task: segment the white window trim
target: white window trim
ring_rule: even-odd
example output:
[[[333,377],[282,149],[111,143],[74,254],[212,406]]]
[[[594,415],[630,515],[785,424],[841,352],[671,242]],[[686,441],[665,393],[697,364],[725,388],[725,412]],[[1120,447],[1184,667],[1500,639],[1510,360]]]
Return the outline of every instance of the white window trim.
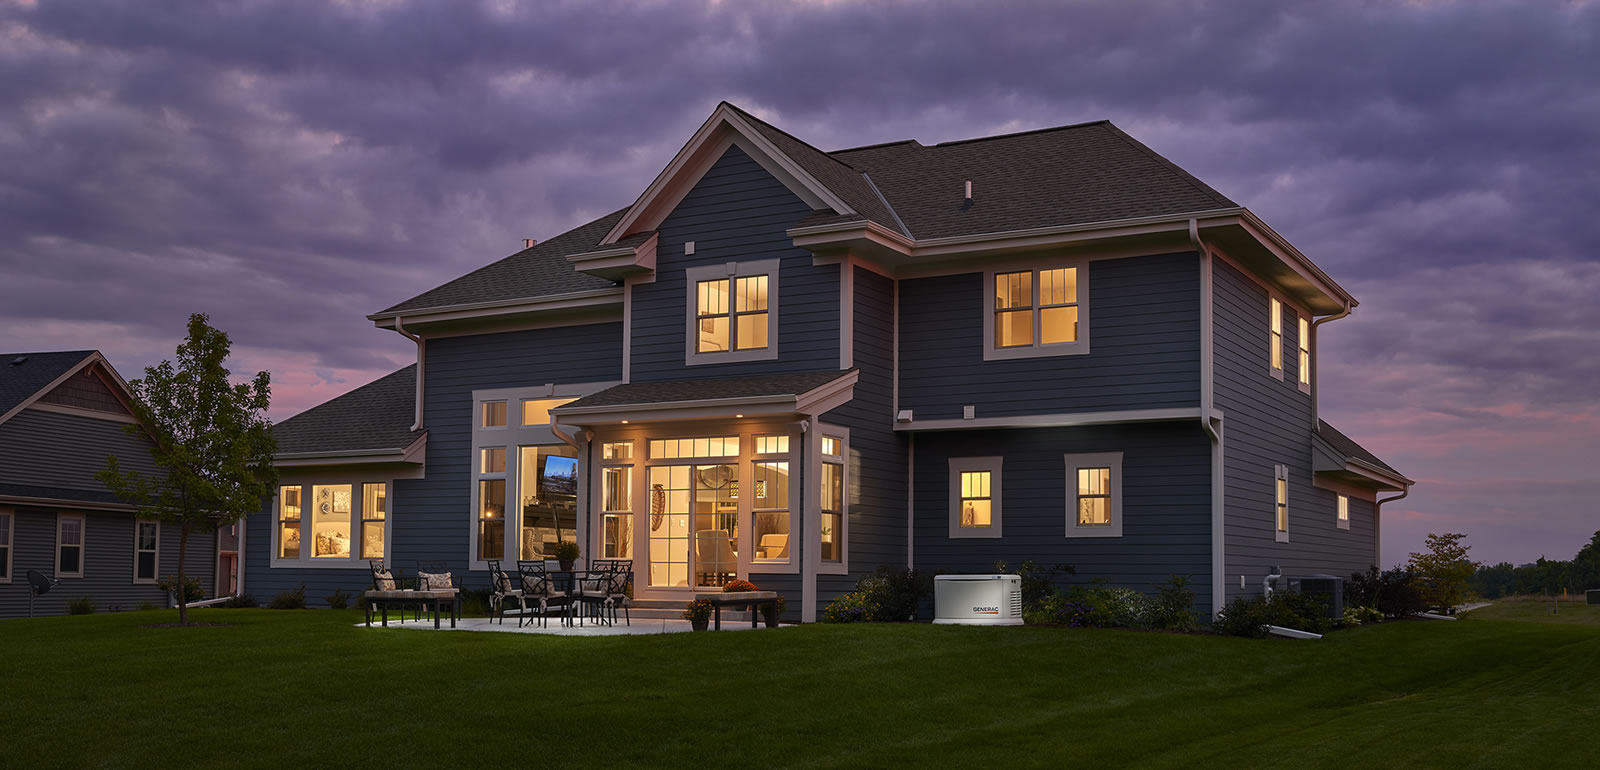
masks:
[[[147,520],[135,519],[134,523],[132,579],[132,583],[138,585],[146,585],[159,583],[160,568],[161,528],[159,520]],[[139,529],[146,524],[154,525],[156,529],[155,545],[154,576],[149,579],[141,579],[138,573],[140,548],[139,537]]]
[[[822,440],[816,440],[818,477],[816,481],[818,493],[818,524],[816,546],[819,550],[818,574],[829,575],[849,575],[851,494],[851,473],[849,429],[821,422],[819,426],[821,438],[832,438],[840,441],[840,455],[822,455]],[[831,562],[820,559],[820,544],[822,513],[821,485],[820,487],[822,464],[833,462],[841,467],[841,510],[839,514],[839,526],[840,560]],[[836,462],[829,458],[838,457]]]
[[[15,534],[15,526],[16,514],[14,510],[9,508],[0,508],[0,515],[6,518],[5,532],[7,536],[6,541],[5,574],[0,577],[0,584],[8,584],[12,582],[14,563],[14,554],[16,545]]]
[[[470,571],[487,571],[487,559],[479,559],[480,479],[505,478],[506,551],[499,560],[513,562],[520,558],[522,507],[516,504],[520,487],[520,446],[572,446],[552,430],[551,424],[527,426],[521,425],[520,404],[522,400],[533,400],[582,397],[615,385],[617,381],[574,383],[550,383],[532,387],[485,389],[472,391],[472,441],[470,447],[469,515],[467,519],[467,563]],[[587,450],[576,451],[578,466],[578,519],[574,540],[584,552],[586,544],[593,545],[586,509],[592,475]],[[481,425],[482,403],[503,400],[519,407],[515,416],[508,405],[507,426],[488,428]],[[481,449],[503,447],[506,451],[506,471],[502,474],[484,474],[481,470]],[[591,558],[592,552],[586,552],[582,558]]]
[[[54,561],[54,577],[59,578],[83,578],[85,573],[87,546],[87,535],[86,516],[82,514],[58,513],[57,520]],[[78,571],[73,573],[63,572],[61,568],[62,530],[63,521],[74,520],[79,521],[80,543],[76,546],[79,550]]]
[[[297,477],[282,479],[271,500],[271,527],[269,568],[274,569],[370,570],[369,559],[362,558],[359,541],[353,535],[359,535],[365,512],[365,501],[363,489],[366,484],[384,483],[386,504],[390,506],[384,518],[384,547],[383,564],[392,568],[391,557],[393,551],[392,478],[383,478],[319,475],[315,477]],[[350,558],[311,557],[315,534],[308,538],[312,518],[310,501],[314,487],[350,485],[352,489],[351,517],[353,538]],[[281,517],[281,488],[294,485],[301,489],[301,516],[300,521],[301,545],[299,558],[289,559],[280,557]]]
[[[1297,387],[1300,392],[1308,394],[1311,392],[1311,383],[1312,353],[1310,339],[1312,326],[1311,319],[1306,315],[1296,310],[1296,335]],[[1302,361],[1302,351],[1304,356]]]
[[[630,457],[625,459],[603,457],[603,443],[622,443],[617,441],[601,442],[591,442],[598,467],[594,476],[597,487],[595,491],[595,515],[598,525],[590,546],[596,558],[604,559],[615,558],[633,562],[640,551],[637,522],[640,498],[638,497],[641,465],[637,462],[640,452],[630,449]],[[605,471],[611,468],[628,468],[629,509],[625,511],[612,511],[607,509],[605,498]],[[630,551],[627,557],[604,557],[605,520],[607,516],[619,516],[628,524]],[[631,442],[636,449],[638,442]],[[583,516],[584,512],[580,510],[579,515]]]
[[[1066,479],[1066,507],[1065,536],[1071,538],[1120,538],[1123,534],[1123,511],[1122,452],[1068,454],[1064,456]],[[1077,473],[1080,468],[1102,468],[1110,468],[1110,491],[1108,503],[1109,525],[1099,526],[1079,525],[1077,516],[1078,500]]]
[[[1271,511],[1272,517],[1272,527],[1275,534],[1275,541],[1281,543],[1289,543],[1289,521],[1290,517],[1288,471],[1287,465],[1274,465],[1274,472],[1271,495],[1272,505]],[[1279,530],[1278,523],[1278,504],[1277,495],[1278,483],[1281,479],[1284,483],[1283,518],[1283,527]]]
[[[793,452],[755,454],[756,436],[773,434],[752,434],[748,464],[752,488],[749,522],[751,543],[748,562],[750,573],[761,572],[781,574],[795,572],[792,566],[796,564],[795,555],[798,549],[793,546],[801,541],[796,537],[802,490],[795,484],[797,459]],[[754,523],[757,512],[776,509],[755,509],[754,480],[756,463],[787,462],[789,469],[789,487],[786,504],[789,517],[789,547],[785,556],[780,559],[757,559]]]
[[[360,491],[361,499],[360,507],[353,512],[354,526],[355,531],[361,538],[353,549],[353,557],[365,564],[373,560],[364,554],[364,534],[365,524],[369,521],[366,506],[366,487],[372,485],[382,485],[385,510],[382,525],[384,534],[383,543],[383,552],[379,558],[385,566],[390,566],[391,540],[390,524],[391,516],[391,499],[392,485],[391,480],[386,479],[379,481],[366,481],[356,484],[356,488]],[[375,518],[370,521],[380,521]]]
[[[987,456],[983,457],[949,457],[949,505],[948,536],[953,539],[998,538],[1003,536],[1002,474],[1003,456]],[[986,527],[960,527],[961,505],[961,473],[989,470],[990,475],[991,524]]]
[[[984,361],[1090,354],[1090,301],[1088,260],[1082,258],[1072,259],[1054,258],[1028,261],[985,271],[982,289],[984,306],[983,329],[984,340],[983,357]],[[998,348],[995,343],[995,300],[994,283],[996,274],[1019,272],[1033,270],[1033,289],[1034,345]],[[1076,279],[1079,337],[1075,342],[1047,344],[1039,342],[1040,337],[1038,293],[1039,289],[1038,272],[1043,269],[1072,268],[1076,270]]]
[[[722,263],[686,268],[685,344],[685,366],[772,360],[778,359],[779,331],[779,280],[781,264],[780,258]],[[699,353],[697,343],[698,282],[725,279],[730,281],[729,303],[734,302],[734,282],[736,278],[766,275],[768,279],[767,285],[768,345],[764,348]],[[730,347],[736,339],[737,329],[731,315],[737,312],[730,307]]]
[[[1267,338],[1268,354],[1267,361],[1271,376],[1275,379],[1284,380],[1285,376],[1284,367],[1285,355],[1284,348],[1287,338],[1282,325],[1283,309],[1288,306],[1280,297],[1269,292],[1267,299]],[[1276,350],[1278,354],[1278,365],[1274,367],[1272,357],[1274,350],[1273,334],[1274,310],[1276,308],[1276,318],[1278,325],[1278,339],[1276,343]]]
[[[1342,530],[1350,530],[1349,504],[1350,496],[1343,494],[1336,494],[1336,507],[1335,514],[1336,528]]]

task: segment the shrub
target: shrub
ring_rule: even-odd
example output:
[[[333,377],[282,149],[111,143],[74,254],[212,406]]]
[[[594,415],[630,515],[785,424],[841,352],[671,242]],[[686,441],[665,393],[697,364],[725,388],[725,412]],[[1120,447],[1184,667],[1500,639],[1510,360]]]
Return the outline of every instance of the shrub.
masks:
[[[463,617],[486,617],[490,615],[490,592],[486,590],[464,589],[459,593],[460,612]]]
[[[1418,588],[1415,574],[1409,569],[1398,568],[1380,572],[1375,566],[1364,573],[1353,573],[1347,585],[1346,595],[1348,604],[1365,607],[1374,607],[1386,617],[1402,617],[1417,614],[1427,609],[1427,603]]]
[[[863,581],[873,580],[871,585],[879,611],[874,620],[883,621],[915,620],[919,612],[922,600],[932,593],[932,577],[916,570],[883,565],[879,567],[874,576]]]
[[[1026,623],[1034,625],[1054,625],[1070,627],[1085,627],[1093,625],[1091,608],[1086,602],[1068,597],[1062,594],[1054,594],[1043,601],[1040,607],[1033,610],[1025,610],[1024,619]]]
[[[91,597],[84,596],[68,601],[67,608],[70,615],[82,615],[93,614],[96,609],[95,603]]]
[[[829,604],[821,617],[822,622],[833,623],[865,622],[873,620],[877,613],[877,605],[872,602],[868,591],[859,589],[839,597]]]
[[[221,606],[225,608],[254,608],[259,606],[257,599],[252,594],[242,594],[229,597]]]
[[[1031,560],[1024,560],[1013,571],[1006,561],[997,561],[994,566],[996,572],[1000,574],[1018,574],[1021,578],[1021,589],[1024,614],[1030,611],[1043,609],[1047,601],[1056,595],[1057,589],[1055,583],[1057,575],[1075,575],[1075,569],[1072,565],[1060,564],[1047,568],[1041,567]]]
[[[1347,606],[1344,611],[1342,621],[1343,625],[1356,626],[1365,623],[1381,622],[1384,618],[1383,614],[1374,608],[1361,606]]]
[[[305,586],[301,585],[295,589],[286,590],[274,597],[267,606],[271,609],[283,610],[306,609]]]
[[[1214,621],[1212,627],[1214,632],[1223,635],[1263,638],[1267,635],[1267,625],[1277,626],[1322,634],[1332,630],[1332,621],[1328,616],[1328,607],[1319,597],[1279,592],[1270,599],[1258,598],[1248,599],[1238,598],[1227,604]]]
[[[1231,601],[1219,612],[1212,624],[1212,630],[1219,635],[1262,638],[1267,635],[1266,627],[1269,623],[1267,616],[1266,600],[1259,598],[1246,599],[1241,597]]]
[[[1195,630],[1198,625],[1193,609],[1194,593],[1187,587],[1190,581],[1187,577],[1174,574],[1159,590],[1157,597],[1148,602],[1148,620],[1152,628],[1187,632]]]
[[[724,593],[733,592],[743,592],[756,591],[760,590],[756,585],[744,580],[733,580],[726,584],[722,590]]]
[[[351,595],[342,588],[336,588],[333,593],[324,597],[325,601],[329,604],[330,608],[336,610],[342,610],[348,607]]]
[[[203,599],[204,593],[195,577],[187,577],[185,581],[185,603],[191,603]],[[157,582],[158,589],[176,598],[178,587],[176,576]]]

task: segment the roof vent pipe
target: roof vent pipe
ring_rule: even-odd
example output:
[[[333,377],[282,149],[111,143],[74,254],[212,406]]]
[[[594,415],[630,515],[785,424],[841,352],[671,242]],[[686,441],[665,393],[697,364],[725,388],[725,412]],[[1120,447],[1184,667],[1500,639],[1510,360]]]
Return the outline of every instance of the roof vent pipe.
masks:
[[[538,241],[535,239],[528,238],[523,240],[524,245],[524,249],[529,249],[536,245]]]

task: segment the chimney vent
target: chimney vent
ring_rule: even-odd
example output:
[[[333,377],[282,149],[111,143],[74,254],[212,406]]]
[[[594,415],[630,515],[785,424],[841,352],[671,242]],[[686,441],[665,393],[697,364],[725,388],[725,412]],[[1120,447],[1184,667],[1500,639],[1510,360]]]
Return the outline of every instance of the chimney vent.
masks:
[[[10,366],[16,367],[22,365],[28,361],[28,356],[17,356],[10,362]]]
[[[523,239],[524,249],[529,249],[536,245],[538,241],[535,239]]]

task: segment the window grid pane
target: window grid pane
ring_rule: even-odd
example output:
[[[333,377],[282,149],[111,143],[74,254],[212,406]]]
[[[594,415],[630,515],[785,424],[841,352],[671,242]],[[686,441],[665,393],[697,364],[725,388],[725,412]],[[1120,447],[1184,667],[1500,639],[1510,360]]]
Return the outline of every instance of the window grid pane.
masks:
[[[632,466],[610,467],[602,469],[603,503],[603,510],[607,512],[624,512],[631,511],[631,476]]]
[[[768,276],[764,275],[743,277],[737,279],[736,311],[741,313],[764,311],[768,310],[768,299],[767,294]]]
[[[821,476],[822,488],[822,508],[826,511],[838,512],[842,511],[843,488],[843,467],[839,463],[823,463]]]
[[[504,473],[506,449],[502,447],[482,448],[481,453],[480,473]]]
[[[285,486],[280,488],[279,540],[279,559],[299,559],[300,552],[301,486]]]
[[[482,406],[481,427],[504,427],[507,423],[507,403],[503,401],[495,401],[493,402],[484,402]]]
[[[961,473],[960,482],[962,492],[960,522],[960,527],[989,527],[992,522],[992,504],[991,487],[992,475],[990,471],[967,471]]]
[[[548,411],[576,400],[572,398],[521,400],[521,425],[527,426],[548,425],[552,420]]]
[[[789,452],[789,437],[785,435],[756,436],[756,454],[782,454]]]
[[[607,442],[603,443],[602,459],[611,460],[628,460],[632,459],[632,452],[633,442],[629,441],[624,441],[620,442]]]

